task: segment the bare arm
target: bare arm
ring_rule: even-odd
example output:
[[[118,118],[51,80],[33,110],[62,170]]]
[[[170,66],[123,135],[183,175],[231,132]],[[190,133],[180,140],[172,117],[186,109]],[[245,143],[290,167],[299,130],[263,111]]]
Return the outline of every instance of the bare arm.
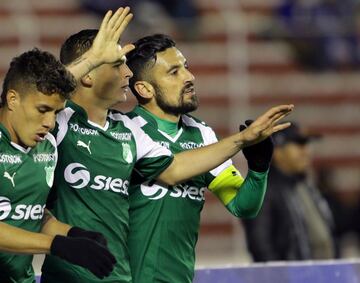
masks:
[[[53,236],[57,235],[61,235],[66,236],[72,226],[69,225],[61,222],[56,219],[46,208],[45,210],[41,232],[45,234]]]
[[[2,222],[0,222],[0,250],[6,252],[18,253],[25,254],[39,254],[50,253],[50,247],[54,237],[52,236],[39,233],[30,232],[23,229],[12,226]]]
[[[40,233],[31,232],[23,229],[12,226],[2,222],[0,222],[0,250],[2,251],[15,253],[28,254],[37,254],[50,253],[50,247],[55,235],[62,235],[66,236],[71,227],[71,226],[58,221],[51,214],[46,208],[43,219],[42,229]]]
[[[233,135],[211,145],[197,149],[185,151],[175,155],[172,164],[164,171],[159,175],[157,179],[167,184],[172,185],[182,182],[193,177],[209,171],[221,164],[245,147],[255,144],[265,139],[275,132],[282,130],[290,126],[290,123],[277,124],[277,122],[289,114],[293,109],[294,105],[281,105],[272,108],[259,117],[245,130],[239,133]]]
[[[77,80],[79,79],[97,67],[103,64],[116,62],[122,60],[126,54],[135,47],[131,44],[125,45],[122,49],[118,43],[122,34],[131,20],[133,16],[130,12],[130,10],[127,6],[126,8],[119,8],[112,16],[112,11],[108,11],[104,17],[96,37],[91,48],[79,58],[66,67],[74,75]]]

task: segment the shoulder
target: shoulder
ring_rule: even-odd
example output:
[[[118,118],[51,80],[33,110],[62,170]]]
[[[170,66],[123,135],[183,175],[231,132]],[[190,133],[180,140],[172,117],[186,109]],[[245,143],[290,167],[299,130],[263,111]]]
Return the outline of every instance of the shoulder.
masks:
[[[191,115],[187,114],[183,114],[182,117],[182,122],[187,126],[189,126],[201,128],[207,128],[208,130],[212,130],[212,128],[207,124],[203,121]]]
[[[189,128],[196,128],[201,134],[205,143],[205,144],[209,144],[213,143],[217,141],[217,138],[215,133],[213,129],[203,121],[194,117],[190,115],[186,114],[187,115],[182,115],[182,119],[183,125]]]

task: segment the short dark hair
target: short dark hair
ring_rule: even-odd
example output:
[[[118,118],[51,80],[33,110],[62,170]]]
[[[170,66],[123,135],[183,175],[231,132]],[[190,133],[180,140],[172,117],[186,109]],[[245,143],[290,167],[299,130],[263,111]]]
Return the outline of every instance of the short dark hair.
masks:
[[[81,56],[90,49],[97,34],[99,30],[95,29],[86,29],[72,35],[62,44],[60,52],[60,60],[63,64],[67,65],[74,61]]]
[[[21,94],[31,87],[34,87],[43,94],[50,95],[57,93],[66,99],[70,98],[72,93],[76,87],[76,81],[72,74],[66,69],[67,68],[51,54],[45,51],[41,51],[40,49],[35,48],[20,55],[20,56],[13,58],[10,64],[10,67],[5,77],[3,84],[3,88],[1,96],[2,105],[7,105],[7,100],[6,98],[8,90],[13,89],[17,91]]]
[[[136,82],[142,80],[146,80],[146,75],[145,71],[149,69],[156,63],[157,57],[157,53],[164,51],[169,48],[175,47],[176,45],[175,41],[168,36],[163,34],[156,34],[147,36],[140,39],[133,43],[135,45],[135,49],[134,49],[126,55],[127,59],[127,64],[133,73],[133,77],[129,81],[129,85],[133,93],[139,101],[141,98],[136,91],[134,87]]]

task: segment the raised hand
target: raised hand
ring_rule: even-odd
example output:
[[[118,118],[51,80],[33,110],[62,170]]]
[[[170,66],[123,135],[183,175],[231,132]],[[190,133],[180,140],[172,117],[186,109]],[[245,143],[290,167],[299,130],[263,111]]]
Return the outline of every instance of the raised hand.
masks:
[[[290,114],[294,107],[294,105],[282,105],[274,107],[270,109],[260,116],[245,129],[241,131],[242,137],[243,147],[247,147],[260,142],[267,138],[272,134],[278,131],[280,131],[290,126],[292,124],[288,122],[278,124],[279,121],[285,117]]]
[[[248,163],[248,168],[254,171],[259,172],[264,172],[269,169],[273,153],[274,146],[271,135],[265,139],[258,143],[245,147],[242,151]],[[241,124],[239,128],[240,132],[245,130],[249,126],[253,123],[253,120],[246,120],[244,124]]]
[[[98,33],[94,41],[92,46],[89,51],[94,59],[97,60],[95,64],[113,63],[122,60],[125,55],[129,52],[135,48],[133,44],[128,44],[121,48],[119,44],[120,38],[122,34],[131,20],[133,15],[130,11],[130,7],[120,8],[112,15],[112,11],[108,11],[104,17],[102,22]]]

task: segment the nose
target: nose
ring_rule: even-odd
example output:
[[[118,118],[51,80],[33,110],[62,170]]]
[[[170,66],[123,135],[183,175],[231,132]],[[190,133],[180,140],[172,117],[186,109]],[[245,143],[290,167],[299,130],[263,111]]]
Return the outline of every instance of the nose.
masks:
[[[126,78],[130,79],[131,78],[133,77],[133,73],[130,69],[127,64],[125,64],[126,70],[125,74]]]
[[[194,75],[187,69],[186,70],[186,82],[193,82],[195,79]]]
[[[54,112],[49,112],[44,116],[43,123],[43,127],[44,127],[49,130],[51,130],[55,127],[56,115]]]

